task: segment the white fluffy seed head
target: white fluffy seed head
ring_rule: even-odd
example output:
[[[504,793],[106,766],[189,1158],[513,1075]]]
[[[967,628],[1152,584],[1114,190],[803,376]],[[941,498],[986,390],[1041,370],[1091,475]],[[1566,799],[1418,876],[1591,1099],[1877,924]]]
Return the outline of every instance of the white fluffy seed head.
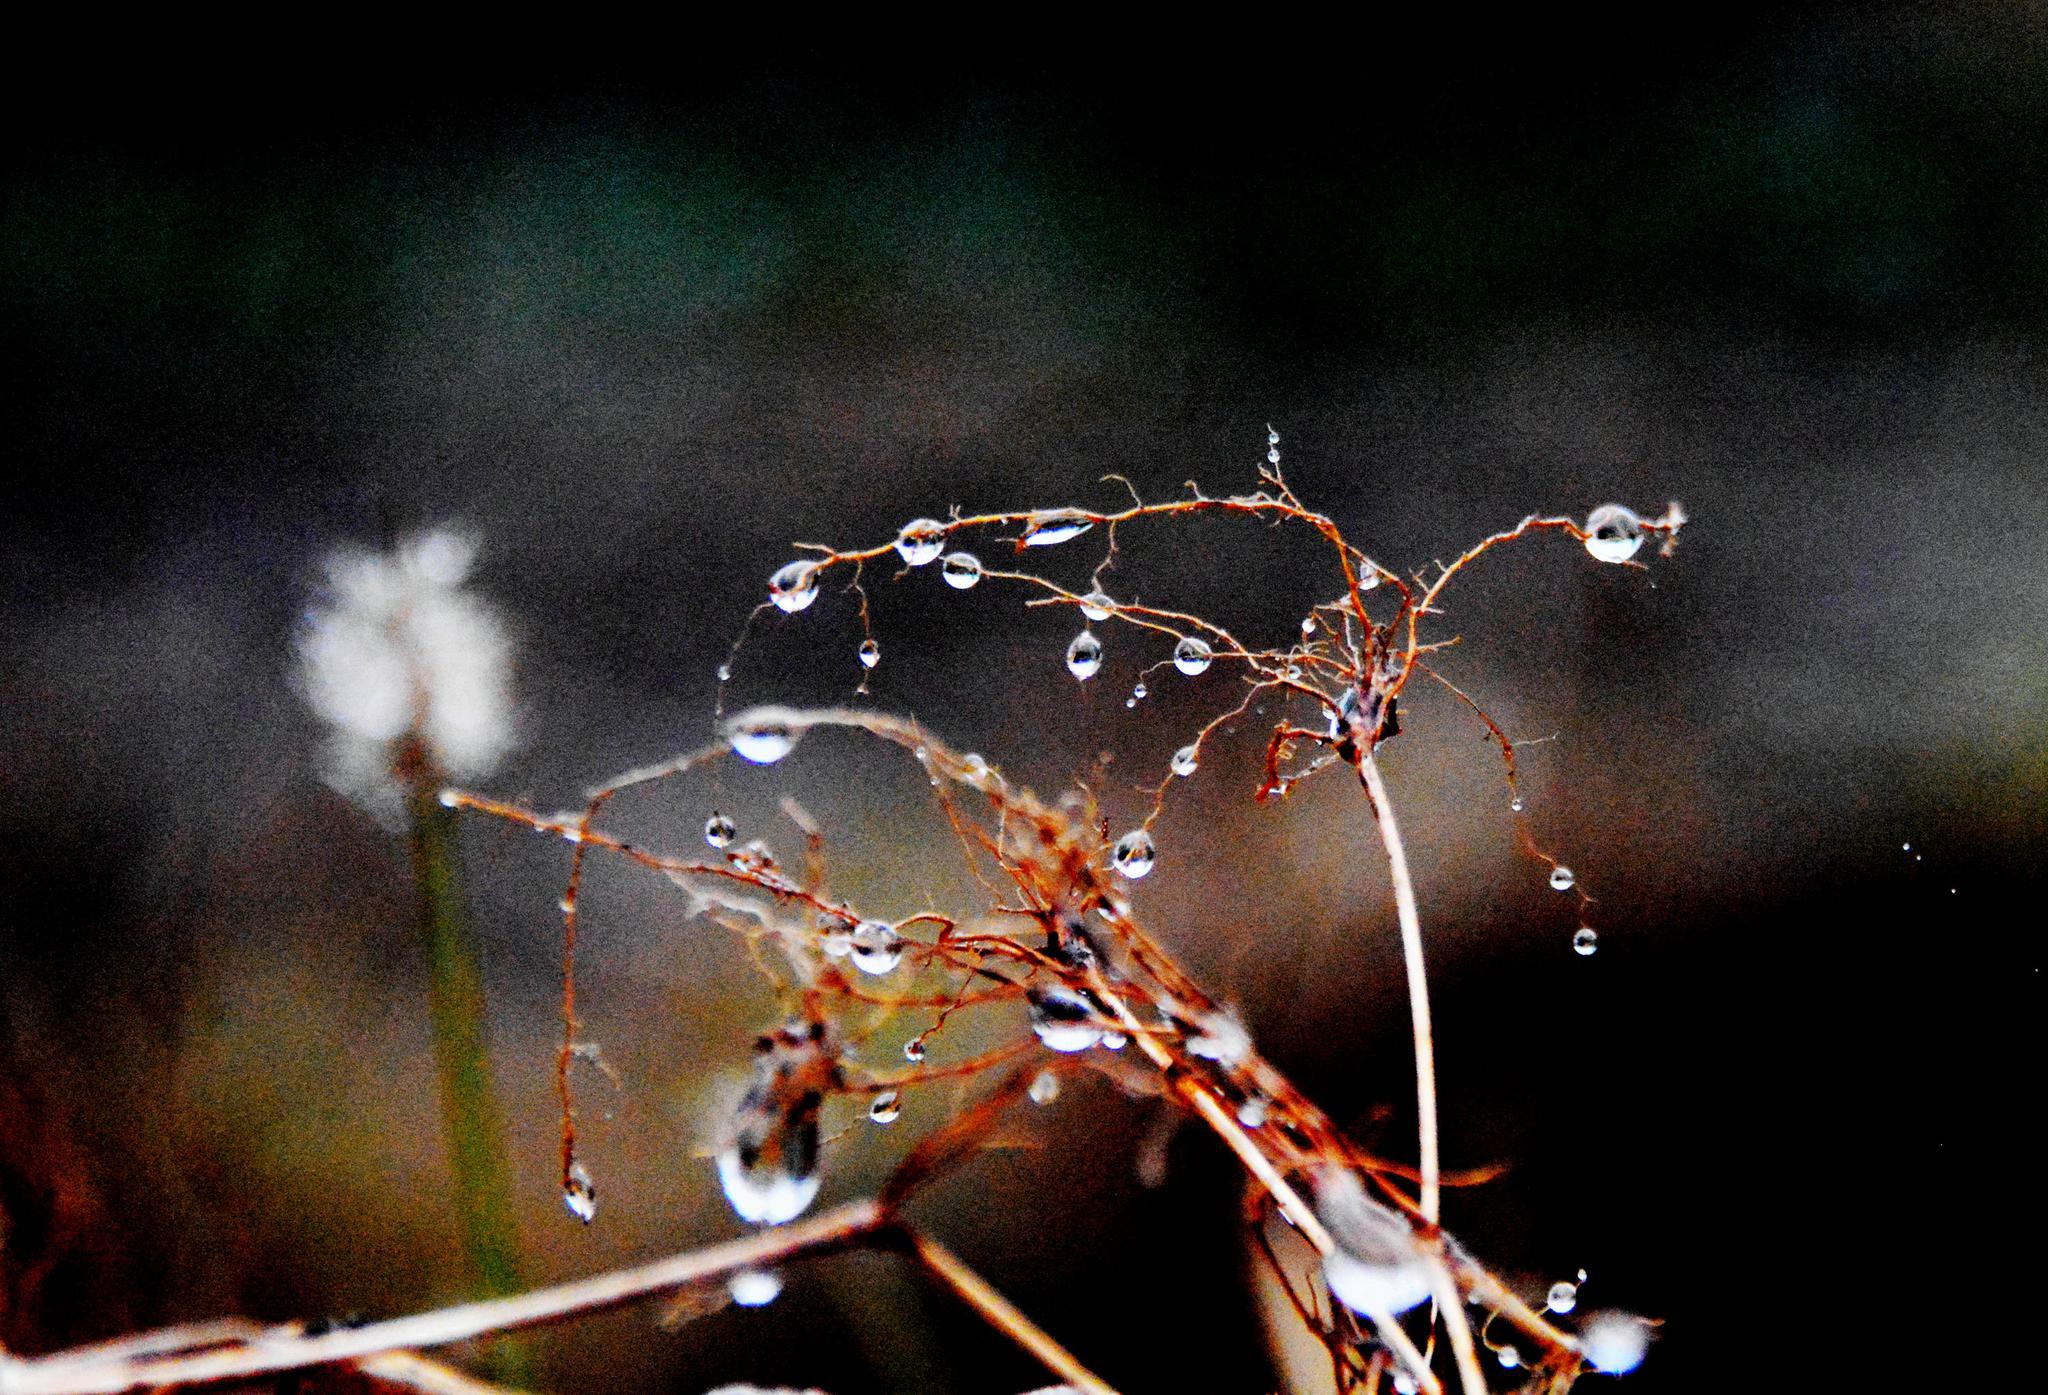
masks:
[[[336,786],[379,813],[396,813],[403,798],[392,770],[400,739],[416,735],[440,767],[453,778],[473,779],[490,772],[512,745],[511,637],[493,607],[462,586],[474,558],[474,544],[454,533],[435,530],[384,554],[341,553],[328,560],[325,592],[309,611],[296,643],[299,685],[306,702],[329,728],[328,776]]]

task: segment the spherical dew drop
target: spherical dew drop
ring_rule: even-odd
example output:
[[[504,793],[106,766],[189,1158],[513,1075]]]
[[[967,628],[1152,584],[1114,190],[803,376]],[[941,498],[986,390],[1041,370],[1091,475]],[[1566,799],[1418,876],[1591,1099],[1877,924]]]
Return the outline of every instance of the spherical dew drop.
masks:
[[[769,598],[776,607],[788,613],[795,613],[805,609],[816,599],[818,592],[817,577],[819,563],[798,559],[787,564],[772,575],[769,582]]]
[[[970,589],[982,579],[982,565],[977,557],[967,552],[952,552],[941,561],[941,574],[947,584],[956,589]]]
[[[1084,682],[1093,677],[1100,671],[1103,661],[1103,645],[1091,631],[1085,629],[1074,637],[1067,648],[1066,665],[1076,679]]]
[[[943,547],[945,524],[929,518],[919,518],[905,524],[899,533],[894,545],[896,551],[906,565],[916,567],[926,565],[938,558]]]
[[[1184,675],[1195,676],[1204,672],[1210,667],[1213,660],[1213,650],[1207,642],[1195,635],[1181,638],[1175,649],[1173,660],[1175,667]]]

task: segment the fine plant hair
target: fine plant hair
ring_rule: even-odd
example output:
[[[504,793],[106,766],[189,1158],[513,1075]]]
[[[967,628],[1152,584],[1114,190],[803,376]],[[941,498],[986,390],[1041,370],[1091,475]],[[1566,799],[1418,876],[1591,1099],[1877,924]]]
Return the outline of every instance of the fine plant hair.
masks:
[[[1523,847],[1560,889],[1584,889],[1529,834],[1517,790],[1516,743],[1490,714],[1431,663],[1456,637],[1432,633],[1444,593],[1471,564],[1505,545],[1557,534],[1603,562],[1637,569],[1646,543],[1668,556],[1686,519],[1676,504],[1653,518],[1610,504],[1585,519],[1534,515],[1478,541],[1432,574],[1405,575],[1370,558],[1287,484],[1271,429],[1257,488],[1247,494],[1140,499],[1114,509],[1044,508],[912,520],[895,538],[860,548],[812,545],[771,577],[763,610],[802,613],[834,582],[857,600],[866,667],[876,663],[870,574],[933,567],[950,586],[1015,585],[1026,605],[1078,612],[1067,667],[1084,683],[1102,666],[1094,625],[1123,628],[1187,675],[1221,665],[1242,679],[1237,699],[1191,729],[1135,826],[1112,829],[1086,787],[1047,800],[915,721],[855,706],[723,708],[723,686],[748,639],[750,618],[722,672],[718,738],[605,782],[580,809],[553,814],[467,790],[443,790],[442,805],[509,822],[572,845],[562,901],[562,1034],[554,1068],[563,1204],[585,1223],[599,1215],[598,1183],[578,1150],[575,1067],[596,1054],[579,1030],[576,959],[585,872],[592,856],[616,859],[670,883],[693,914],[733,932],[781,1004],[753,1046],[751,1083],[718,1136],[716,1170],[735,1212],[761,1228],[741,1241],[566,1285],[325,1335],[223,1333],[0,1364],[0,1395],[188,1384],[341,1361],[363,1372],[388,1353],[496,1333],[666,1291],[689,1313],[710,1305],[722,1280],[739,1302],[774,1296],[772,1268],[821,1251],[865,1246],[897,1250],[1076,1389],[1111,1388],[903,1212],[932,1179],[970,1162],[1020,1101],[1047,1098],[1065,1072],[1096,1070],[1130,1096],[1161,1098],[1211,1130],[1243,1167],[1247,1243],[1327,1353],[1337,1390],[1567,1390],[1585,1371],[1626,1372],[1640,1361],[1655,1324],[1624,1313],[1574,1313],[1573,1293],[1523,1296],[1486,1266],[1484,1237],[1453,1236],[1441,1226],[1442,1188],[1484,1180],[1442,1170],[1424,931],[1394,799],[1375,754],[1400,732],[1412,680],[1443,689],[1497,750]],[[1273,802],[1323,772],[1351,778],[1392,881],[1410,1007],[1418,1129],[1413,1163],[1357,1143],[1261,1053],[1232,1008],[1183,969],[1131,903],[1128,887],[1154,869],[1153,824],[1222,732],[1278,708],[1249,792]],[[801,855],[787,860],[713,813],[701,852],[646,848],[609,831],[604,817],[614,802],[734,759],[772,766],[795,757],[811,732],[843,729],[916,764],[986,903],[880,917],[832,890],[826,831],[790,800],[783,806],[804,836]],[[1295,528],[1328,587],[1283,645],[1258,645],[1193,612],[1114,599],[1106,592],[1121,529],[1167,526],[1201,513]],[[850,1100],[880,1126],[895,1121],[906,1095],[940,1083],[981,1087],[910,1148],[877,1193],[805,1218],[831,1163],[820,1120],[829,1100]],[[967,546],[1005,545],[1019,559],[1090,536],[1103,553],[1084,590],[1070,589],[1018,565],[990,566]],[[1015,1023],[1008,1040],[959,1059],[931,1059],[953,1025],[971,1015]],[[914,1029],[900,1061],[876,1062],[870,1043],[907,1021]]]

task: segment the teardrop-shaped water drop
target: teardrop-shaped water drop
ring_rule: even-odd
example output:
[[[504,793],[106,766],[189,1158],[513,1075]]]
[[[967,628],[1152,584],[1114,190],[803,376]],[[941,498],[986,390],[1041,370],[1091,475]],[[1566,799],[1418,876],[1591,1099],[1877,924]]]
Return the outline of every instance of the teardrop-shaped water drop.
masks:
[[[974,587],[982,577],[982,563],[972,554],[963,551],[947,554],[941,563],[941,574],[946,583],[953,588],[965,590]]]
[[[1569,1281],[1560,1281],[1553,1284],[1547,1294],[1546,1305],[1550,1311],[1561,1314],[1569,1313],[1575,1308],[1577,1300],[1577,1286]]]
[[[878,665],[881,655],[880,645],[874,639],[870,638],[863,641],[857,651],[858,662],[865,668],[872,669]]]
[[[1084,682],[1096,675],[1101,669],[1103,661],[1103,645],[1091,631],[1084,629],[1073,638],[1068,647],[1066,655],[1067,666],[1076,679]]]
[[[1185,778],[1193,775],[1198,768],[1198,750],[1193,743],[1177,750],[1171,760],[1170,767],[1174,775]]]
[[[1589,516],[1584,527],[1586,549],[1595,559],[1607,563],[1621,563],[1631,560],[1641,548],[1645,537],[1640,517],[1631,510],[1618,504],[1608,504],[1595,509]]]
[[[817,574],[819,563],[798,559],[787,564],[772,575],[769,582],[769,598],[776,607],[788,613],[794,613],[805,609],[815,600],[818,593]]]
[[[780,1225],[794,1219],[808,1208],[820,1190],[822,1179],[815,1171],[805,1172],[795,1170],[785,1162],[758,1158],[751,1163],[743,1160],[740,1150],[735,1146],[719,1153],[716,1164],[721,1186],[732,1208],[742,1219],[755,1224]],[[785,1148],[780,1156],[785,1157],[794,1150]]]
[[[1127,833],[1118,840],[1112,852],[1112,864],[1118,872],[1127,878],[1135,880],[1145,877],[1156,865],[1156,849],[1151,835],[1142,828]]]
[[[1553,867],[1549,875],[1549,884],[1552,889],[1561,892],[1570,890],[1575,885],[1575,874],[1571,868],[1560,864]]]
[[[900,531],[894,544],[895,549],[905,564],[914,567],[923,566],[937,559],[943,547],[945,524],[929,518],[919,518],[905,524]]]
[[[886,1090],[876,1095],[868,1111],[868,1116],[873,1123],[887,1125],[893,1123],[900,1117],[901,1109],[900,1095],[896,1090]]]
[[[1093,1005],[1085,996],[1071,989],[1058,984],[1030,989],[1027,995],[1028,1016],[1034,1031],[1047,1048],[1064,1053],[1084,1052],[1100,1043],[1104,1034]]]
[[[868,921],[857,926],[851,936],[851,958],[856,967],[868,974],[878,976],[887,974],[896,968],[904,955],[905,941],[892,925],[878,921]]]
[[[1576,931],[1572,942],[1574,951],[1581,956],[1590,956],[1598,951],[1598,932],[1590,927],[1583,927]]]
[[[1032,515],[1022,541],[1024,546],[1050,546],[1065,542],[1087,531],[1094,526],[1092,521],[1078,511],[1069,509],[1040,512]]]
[[[780,761],[793,750],[800,729],[789,721],[770,713],[743,714],[730,727],[730,740],[734,752],[751,763],[766,765]]]
[[[1112,1051],[1120,1051],[1128,1045],[1129,1038],[1124,1033],[1116,1031],[1109,1031],[1104,1033],[1101,1044],[1105,1049]]]
[[[744,1307],[762,1307],[773,1302],[782,1292],[783,1282],[779,1274],[772,1270],[762,1269],[746,1269],[733,1274],[727,1284],[729,1296],[736,1305]]]
[[[733,820],[721,812],[715,811],[706,820],[703,829],[703,835],[707,844],[713,848],[722,849],[728,847],[736,836],[736,826]]]
[[[565,1207],[574,1218],[586,1225],[593,1223],[597,1210],[594,1186],[589,1173],[580,1162],[572,1162],[563,1189],[563,1199]]]
[[[1081,598],[1079,607],[1086,618],[1091,621],[1101,621],[1113,614],[1115,604],[1110,597],[1099,590],[1092,590]]]
[[[1174,665],[1183,675],[1194,676],[1203,673],[1210,667],[1213,660],[1213,650],[1206,641],[1196,636],[1189,636],[1181,639],[1176,646],[1173,658]]]
[[[1058,1078],[1052,1071],[1040,1071],[1033,1079],[1028,1088],[1028,1095],[1032,1102],[1041,1106],[1049,1105],[1058,1098],[1060,1087]]]

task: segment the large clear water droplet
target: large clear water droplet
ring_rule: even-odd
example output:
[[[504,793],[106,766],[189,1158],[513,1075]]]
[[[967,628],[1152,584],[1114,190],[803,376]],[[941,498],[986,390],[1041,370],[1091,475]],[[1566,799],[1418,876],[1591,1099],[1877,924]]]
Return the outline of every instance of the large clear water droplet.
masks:
[[[794,748],[800,729],[786,718],[770,713],[743,713],[730,727],[730,742],[735,753],[752,763],[765,765],[775,763],[786,757]]]
[[[788,613],[794,613],[805,609],[816,599],[818,588],[816,575],[819,564],[809,560],[797,560],[787,564],[772,575],[769,582],[769,598],[776,607]]]
[[[894,1090],[886,1090],[875,1096],[868,1111],[868,1116],[872,1122],[882,1125],[894,1123],[900,1116],[901,1111],[900,1094]]]
[[[1092,590],[1081,598],[1079,607],[1086,618],[1091,621],[1100,621],[1108,618],[1114,611],[1114,601],[1100,590]]]
[[[1022,540],[1024,546],[1050,546],[1065,542],[1093,528],[1093,522],[1075,510],[1054,510],[1033,514]]]
[[[1033,1079],[1028,1088],[1028,1095],[1032,1102],[1041,1106],[1049,1105],[1057,1099],[1060,1091],[1060,1084],[1057,1076],[1052,1071],[1040,1071]]]
[[[714,811],[706,820],[703,829],[703,835],[707,844],[713,848],[722,849],[728,847],[736,836],[736,825],[732,819],[720,812]]]
[[[982,579],[982,565],[977,557],[964,551],[948,553],[941,563],[941,574],[947,584],[957,589],[970,589]]]
[[[762,1307],[773,1302],[782,1292],[783,1282],[779,1274],[772,1270],[760,1269],[747,1269],[735,1273],[728,1281],[728,1293],[735,1304],[744,1307]]]
[[[905,941],[892,925],[878,921],[868,921],[857,926],[851,936],[851,959],[857,968],[870,975],[883,976],[896,968],[904,955]]]
[[[1552,868],[1549,877],[1549,884],[1552,889],[1560,892],[1569,890],[1575,885],[1575,874],[1569,866],[1559,865]]]
[[[780,1165],[758,1160],[751,1166],[742,1161],[738,1148],[729,1148],[719,1154],[716,1165],[722,1188],[734,1210],[742,1219],[755,1224],[783,1225],[806,1210],[819,1192],[822,1179],[814,1172],[802,1176]]]
[[[1171,758],[1170,767],[1174,775],[1185,778],[1194,775],[1198,767],[1198,753],[1196,745],[1191,744],[1178,749]]]
[[[1097,1045],[1104,1035],[1093,1006],[1085,996],[1060,984],[1029,989],[1027,1000],[1028,1015],[1034,1031],[1047,1048],[1064,1053],[1085,1051]]]
[[[1584,527],[1586,549],[1597,560],[1608,563],[1620,563],[1631,560],[1641,548],[1645,536],[1640,518],[1632,510],[1617,504],[1608,504],[1595,509],[1589,516]]]
[[[925,565],[937,559],[943,547],[945,524],[929,518],[919,518],[908,523],[900,530],[894,545],[897,552],[905,564],[915,567]]]
[[[1112,853],[1112,864],[1121,875],[1134,880],[1144,878],[1156,865],[1156,849],[1151,835],[1142,828],[1125,834],[1115,844]]]
[[[1100,671],[1103,661],[1103,645],[1091,631],[1084,629],[1073,638],[1068,647],[1066,655],[1066,665],[1077,680],[1086,681],[1094,676]]]
[[[574,1218],[586,1225],[594,1221],[597,1209],[594,1185],[589,1173],[580,1162],[572,1162],[563,1190],[563,1200],[566,1209]]]
[[[1182,673],[1189,676],[1199,675],[1209,668],[1213,660],[1213,650],[1205,640],[1195,636],[1189,636],[1181,639],[1176,646],[1173,658],[1174,665]]]
[[[1574,951],[1581,956],[1591,956],[1598,950],[1598,932],[1590,927],[1583,927],[1575,932],[1572,943]]]
[[[879,643],[871,638],[863,641],[857,651],[858,660],[864,668],[872,669],[878,665],[881,655]]]
[[[1561,1314],[1568,1313],[1575,1308],[1577,1300],[1577,1286],[1569,1281],[1560,1281],[1551,1285],[1546,1300],[1546,1305],[1550,1311]]]

